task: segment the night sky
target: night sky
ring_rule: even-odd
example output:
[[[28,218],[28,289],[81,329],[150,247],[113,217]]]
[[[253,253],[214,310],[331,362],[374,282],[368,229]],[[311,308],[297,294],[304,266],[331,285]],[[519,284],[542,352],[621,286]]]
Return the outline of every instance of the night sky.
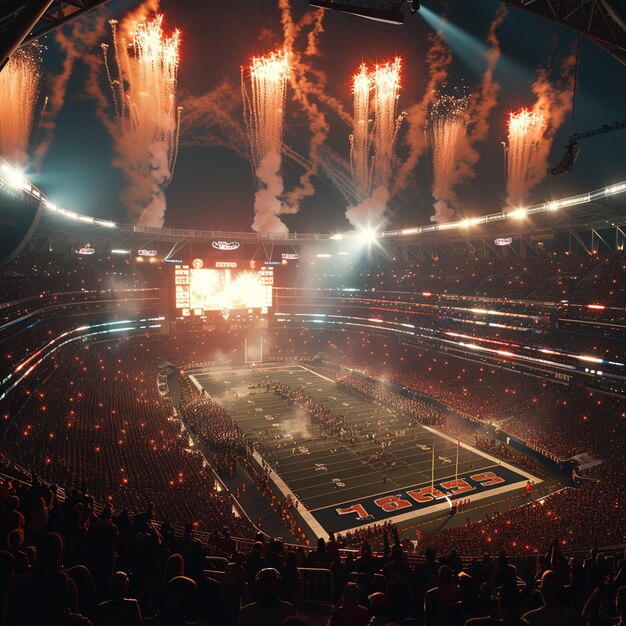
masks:
[[[239,85],[240,65],[247,63],[253,54],[265,53],[281,43],[280,13],[274,0],[241,0],[237,2],[199,2],[195,0],[161,0],[167,28],[180,27],[183,39],[179,80],[179,99],[209,91],[224,77]],[[93,101],[85,93],[84,85],[89,69],[79,61],[71,78],[65,105],[59,114],[56,132],[39,174],[29,169],[28,175],[57,205],[102,218],[127,221],[126,212],[119,200],[124,175],[112,166],[112,147],[109,135],[97,117]],[[499,103],[491,115],[489,140],[479,146],[481,157],[475,179],[457,190],[468,216],[501,210],[506,195],[501,141],[505,138],[505,122],[509,111],[535,102],[530,90],[537,65],[552,64],[554,76],[559,74],[558,58],[566,55],[576,44],[576,35],[568,30],[512,8],[498,33],[503,53],[495,74],[501,86]],[[189,147],[182,145],[173,181],[167,192],[166,226],[249,230],[253,215],[254,183],[249,163],[231,150],[219,147]],[[420,14],[407,15],[404,29],[366,26],[338,13],[326,12],[320,44],[322,56],[311,61],[328,75],[328,90],[351,110],[351,77],[361,62],[384,62],[399,54],[403,59],[403,85],[399,102],[400,110],[421,99],[427,77],[424,60],[428,45],[426,38],[431,29]],[[626,119],[626,68],[581,37],[575,109],[556,136],[550,160],[553,165],[562,159],[567,135]],[[470,91],[478,86],[484,67],[482,43],[498,7],[497,1],[433,0],[425,4],[436,14],[446,14],[451,24],[459,27],[445,32],[454,56],[449,82]],[[596,188],[625,179],[626,129],[583,141],[580,156],[571,175],[547,180],[533,190],[531,200],[537,201]],[[316,194],[304,202],[299,214],[283,218],[292,231],[334,231],[347,229],[345,200],[325,177],[315,179]],[[389,206],[390,227],[425,224],[432,212],[431,169],[427,153],[415,169],[415,184]],[[306,122],[297,104],[288,96],[285,142],[306,155],[308,132]],[[350,129],[330,110],[324,109],[331,128],[328,143],[333,149],[348,158]],[[42,41],[48,47],[43,56],[46,70],[58,73],[62,59],[54,34]],[[99,14],[120,18],[139,3],[129,0],[114,0]],[[287,190],[295,184],[302,170],[289,161],[283,162]],[[309,10],[307,0],[291,0],[295,17]],[[398,155],[404,156],[403,128],[400,132]],[[186,129],[183,112],[183,134],[188,142],[190,129]]]

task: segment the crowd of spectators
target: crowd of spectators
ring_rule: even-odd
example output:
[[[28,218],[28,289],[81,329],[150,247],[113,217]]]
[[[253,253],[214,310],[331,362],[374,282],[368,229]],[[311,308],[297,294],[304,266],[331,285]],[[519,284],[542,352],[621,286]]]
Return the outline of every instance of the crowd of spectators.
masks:
[[[211,465],[217,470],[231,476],[235,475],[237,458],[247,456],[251,450],[251,445],[241,429],[227,412],[215,401],[205,394],[198,394],[185,399],[179,406],[179,410],[186,425],[211,452]]]
[[[99,501],[105,502],[114,498],[117,505],[133,511],[142,510],[152,501],[159,518],[178,524],[193,521],[201,528],[210,528],[217,522],[225,523],[245,534],[252,532],[246,521],[233,515],[231,502],[227,494],[217,492],[203,456],[191,446],[179,420],[173,418],[173,405],[159,395],[156,380],[158,357],[165,341],[155,337],[134,337],[125,340],[68,347],[59,355],[54,355],[51,370],[33,391],[30,387],[21,386],[9,397],[0,426],[0,438],[4,452],[17,462],[47,480],[66,486],[86,485]]]
[[[160,398],[155,384],[157,364],[163,360],[185,364],[212,353],[218,363],[236,359],[240,336],[233,332],[142,338],[77,347],[54,358],[52,374],[39,385],[36,393],[24,386],[10,398],[0,432],[6,454],[48,480],[68,486],[84,483],[104,502],[112,496],[118,504],[137,511],[153,501],[159,517],[176,523],[197,522],[201,528],[210,528],[218,515],[225,514],[233,528],[245,523],[231,514],[231,504],[226,495],[215,493],[208,469],[190,443],[178,420],[171,419],[173,408]],[[575,452],[590,452],[603,461],[595,476],[600,482],[583,482],[581,488],[552,496],[550,509],[536,507],[532,524],[526,518],[528,511],[506,511],[463,532],[484,547],[495,545],[494,537],[506,537],[499,545],[517,554],[525,551],[526,544],[535,549],[556,531],[568,540],[568,545],[623,540],[624,532],[623,516],[608,528],[602,523],[623,506],[625,495],[619,460],[624,440],[624,420],[616,412],[617,400],[581,389],[561,386],[487,366],[462,362],[430,352],[395,346],[382,338],[300,331],[294,333],[273,337],[273,353],[288,357],[293,349],[302,354],[305,341],[313,353],[321,348],[338,361],[415,389],[485,421],[496,421],[505,429],[564,457]],[[445,426],[440,413],[430,403],[401,396],[361,377],[349,376],[343,381],[380,402],[393,402],[431,424]],[[218,470],[229,472],[234,459],[220,447],[220,440],[239,441],[228,417],[205,397],[196,403],[210,409],[229,434],[211,425],[213,420],[198,418],[195,422],[199,433],[215,448],[211,460]],[[586,518],[596,529],[590,534],[578,520]],[[372,371],[370,353],[377,355],[376,369]],[[501,393],[484,394],[484,388],[501,389]],[[607,444],[613,445],[614,455],[607,455]],[[239,450],[245,445],[241,440],[234,447]],[[543,513],[549,510],[557,511],[553,517]]]
[[[393,409],[407,417],[411,426],[422,424],[443,429],[446,422],[446,415],[433,404],[415,397],[407,397],[391,390],[385,385],[371,379],[349,374],[341,374],[335,377],[336,382],[353,393],[359,394],[374,400],[376,404]]]
[[[358,277],[360,284],[347,285],[351,287],[361,286],[368,289],[416,292],[451,293],[461,295],[496,297],[501,296],[511,299],[521,299],[558,302],[567,299],[585,304],[595,302],[618,305],[624,301],[624,277],[626,273],[626,254],[621,251],[607,255],[575,255],[567,253],[546,253],[525,258],[491,259],[476,257],[425,259],[408,263],[400,260],[370,265],[363,269]]]
[[[41,609],[48,624],[66,623],[67,610],[78,611],[96,623],[112,624],[100,611],[120,611],[125,592],[140,600],[135,609],[165,625],[189,618],[214,623],[234,623],[241,604],[251,599],[257,572],[268,564],[280,574],[265,574],[258,584],[263,613],[269,605],[293,612],[278,600],[294,603],[301,583],[297,566],[331,567],[339,590],[354,579],[357,601],[351,586],[339,600],[350,608],[336,613],[378,619],[422,618],[428,585],[445,588],[446,597],[460,597],[468,611],[445,619],[452,626],[490,611],[496,616],[495,593],[519,615],[519,599],[509,588],[498,593],[474,563],[469,567],[470,585],[454,560],[426,560],[432,574],[428,584],[417,584],[424,570],[407,566],[403,552],[414,548],[406,537],[387,555],[389,525],[376,525],[359,534],[338,537],[309,558],[282,546],[256,545],[249,555],[237,555],[227,530],[214,534],[209,549],[230,559],[224,581],[207,583],[200,570],[200,549],[191,529],[213,530],[227,525],[234,535],[252,537],[253,527],[234,513],[229,496],[216,490],[211,472],[156,387],[157,364],[164,359],[182,366],[197,362],[241,362],[242,331],[144,337],[65,347],[4,402],[0,441],[7,457],[46,480],[65,489],[35,482],[28,488],[13,484],[0,489],[0,531],[8,552],[0,552],[0,594],[4,594],[12,620]],[[575,489],[568,489],[515,509],[501,511],[482,520],[420,538],[419,545],[439,552],[524,554],[541,552],[558,535],[561,548],[617,543],[626,540],[624,467],[626,415],[621,399],[591,391],[577,384],[559,385],[511,371],[395,343],[372,334],[266,331],[272,355],[285,357],[326,351],[335,362],[426,394],[482,422],[496,422],[498,427],[563,458],[587,451],[603,463]],[[576,299],[580,302],[624,303],[624,254],[609,257],[543,256],[539,259],[439,261],[380,266],[363,272],[363,287],[545,300]],[[127,260],[36,254],[19,256],[2,276],[0,301],[46,292],[143,287],[147,282]],[[213,454],[209,460],[219,472],[234,473],[235,459],[251,450],[244,436],[220,406],[200,395],[183,403],[182,418]],[[446,429],[444,414],[429,402],[391,392],[386,386],[359,376],[341,375],[337,381],[353,392],[373,398],[423,423]],[[557,590],[580,615],[584,598],[596,594],[584,620],[600,624],[598,612],[609,614],[618,592],[614,579],[591,582],[574,562],[568,571],[575,589]],[[349,424],[300,390],[271,385],[274,392],[302,407],[331,435],[351,436]],[[532,463],[491,440],[479,440],[478,446],[518,464]],[[359,557],[338,565],[334,549],[341,545],[361,548]],[[42,328],[28,336],[31,351],[45,341],[50,330]],[[41,606],[25,607],[23,599],[33,592],[41,597]],[[174,539],[170,524],[188,526],[184,539]],[[432,609],[424,624],[439,626],[440,611]],[[554,582],[547,578],[546,589],[546,603],[554,602]],[[242,624],[254,621],[258,616],[252,609],[242,614]],[[9,531],[22,528],[25,538],[8,541]],[[214,612],[199,607],[208,597],[220,609]],[[6,339],[7,354],[14,354],[19,340]],[[526,594],[522,601],[528,609],[539,597]],[[97,608],[99,600],[112,602],[108,609]],[[623,565],[614,578],[625,583]],[[158,528],[151,518],[169,520]],[[120,567],[130,576],[112,575]],[[366,546],[383,550],[382,558]]]
[[[502,429],[515,435],[562,458],[567,458],[580,453],[589,452],[602,458],[606,453],[606,442],[623,440],[626,433],[626,412],[620,398],[592,391],[576,383],[568,385],[560,384],[488,364],[457,359],[451,356],[402,344],[378,336],[359,335],[344,338],[328,351],[327,358],[340,364],[362,372],[377,380],[385,380],[399,384],[433,398],[479,421],[498,424]],[[372,355],[377,355],[377,363],[372,363]]]
[[[517,466],[524,468],[532,472],[536,472],[540,469],[537,461],[528,455],[517,452],[509,446],[492,438],[475,437],[475,447],[512,463]]]
[[[268,540],[261,534],[246,545],[235,543],[227,529],[213,532],[203,546],[189,523],[179,535],[166,523],[155,523],[152,505],[132,516],[125,510],[116,515],[110,502],[101,508],[89,493],[73,490],[61,498],[58,487],[36,481],[29,485],[5,481],[0,484],[0,594],[0,624],[8,626],[55,625],[135,626],[142,623],[170,626],[193,624],[212,626],[311,626],[325,623],[331,626],[475,626],[505,623],[521,625],[546,624],[557,626],[606,626],[623,623],[626,616],[626,565],[622,557],[593,550],[586,559],[565,557],[557,540],[542,547],[534,571],[520,572],[505,554],[463,560],[450,545],[438,551],[428,547],[418,559],[407,553],[393,525],[383,525],[383,550],[376,554],[362,533],[357,551],[342,552],[343,538],[319,538],[316,550],[295,549],[278,538]],[[314,607],[331,606],[329,619],[315,613],[302,600],[314,597]]]
[[[6,266],[2,268],[2,274],[0,278],[0,303],[28,296],[39,296],[43,293],[57,293],[70,291],[144,287],[148,286],[146,279],[138,272],[136,266],[127,258],[107,256],[88,256],[76,254],[37,253],[29,251],[22,253]]]

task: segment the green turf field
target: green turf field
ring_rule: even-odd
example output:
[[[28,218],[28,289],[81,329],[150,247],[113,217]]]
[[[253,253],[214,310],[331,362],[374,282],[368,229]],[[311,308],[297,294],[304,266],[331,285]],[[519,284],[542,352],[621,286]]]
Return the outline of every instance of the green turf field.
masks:
[[[355,527],[364,523],[364,518],[347,513],[339,521],[337,510],[362,502],[367,503],[368,512],[376,520],[393,517],[399,513],[412,513],[389,505],[386,511],[371,503],[381,497],[431,485],[432,446],[435,450],[434,483],[440,485],[455,479],[457,447],[455,440],[421,426],[411,428],[405,417],[360,396],[355,395],[321,375],[296,364],[267,367],[239,369],[215,368],[193,375],[198,383],[230,413],[289,489],[324,527]],[[357,425],[358,435],[354,442],[321,437],[319,429],[302,410],[290,405],[272,390],[250,388],[265,381],[275,381],[295,387],[305,387],[306,393],[335,412],[346,414],[346,422]],[[499,490],[517,488],[527,480],[524,472],[505,467],[478,451],[461,446],[458,461],[458,478],[468,478],[496,468],[501,476]],[[476,496],[481,493],[481,486],[474,483],[473,493],[458,493],[455,497]],[[454,489],[444,491],[453,498]],[[367,435],[376,435],[373,441]]]

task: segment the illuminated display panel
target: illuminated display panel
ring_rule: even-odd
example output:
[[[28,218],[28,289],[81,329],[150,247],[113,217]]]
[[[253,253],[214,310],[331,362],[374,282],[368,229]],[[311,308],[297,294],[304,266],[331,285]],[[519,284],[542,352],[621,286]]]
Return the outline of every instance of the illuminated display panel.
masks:
[[[179,316],[183,317],[204,316],[212,312],[224,313],[229,311],[254,310],[264,313],[272,306],[273,268],[252,260],[245,261],[237,260],[224,261],[195,259],[190,265],[176,265],[174,273],[175,299],[175,307]]]

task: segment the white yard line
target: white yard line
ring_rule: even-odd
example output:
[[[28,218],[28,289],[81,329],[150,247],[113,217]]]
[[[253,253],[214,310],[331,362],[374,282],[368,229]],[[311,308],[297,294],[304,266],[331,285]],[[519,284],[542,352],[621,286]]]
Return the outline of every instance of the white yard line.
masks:
[[[329,378],[316,371],[310,369],[305,366],[301,365],[299,365],[300,368],[305,370],[321,378],[334,384],[335,385],[337,385],[336,381]]]
[[[193,375],[188,376],[194,386],[195,386],[199,393],[203,393],[204,389]]]

